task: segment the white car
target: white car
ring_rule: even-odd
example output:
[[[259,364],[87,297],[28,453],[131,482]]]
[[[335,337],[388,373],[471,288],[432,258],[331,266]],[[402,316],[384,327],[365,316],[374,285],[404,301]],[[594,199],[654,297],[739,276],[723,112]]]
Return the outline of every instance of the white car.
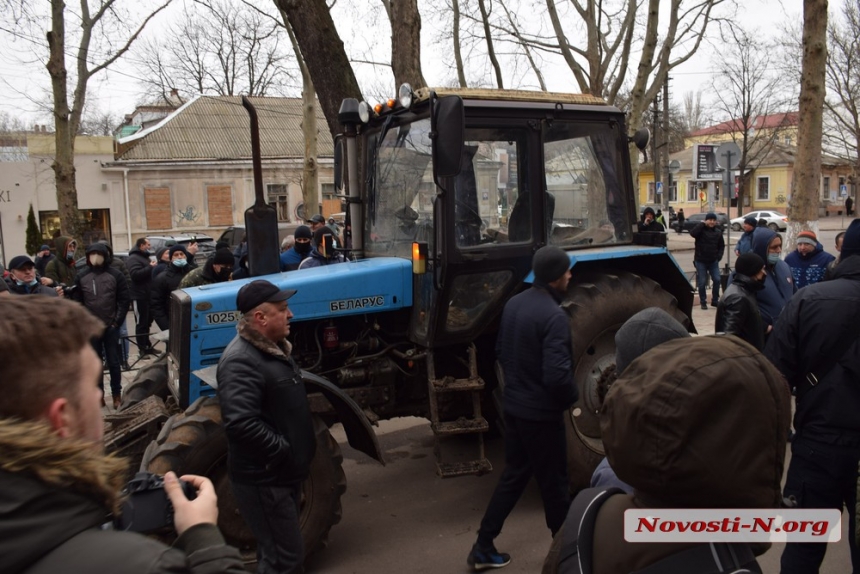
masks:
[[[788,216],[782,213],[775,211],[753,211],[741,217],[730,220],[732,231],[741,231],[743,222],[746,217],[754,217],[757,221],[760,219],[766,219],[768,227],[774,231],[785,231],[787,228]]]

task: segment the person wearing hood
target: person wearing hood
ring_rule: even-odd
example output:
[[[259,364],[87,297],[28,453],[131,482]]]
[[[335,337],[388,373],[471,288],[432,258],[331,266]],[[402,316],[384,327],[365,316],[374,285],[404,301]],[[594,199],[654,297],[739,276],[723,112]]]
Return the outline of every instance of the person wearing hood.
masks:
[[[151,291],[151,307],[154,320],[161,330],[169,330],[170,295],[174,290],[178,289],[182,280],[190,270],[188,264],[190,258],[182,245],[173,245],[168,250],[170,263],[166,271],[155,277],[152,282]]]
[[[340,263],[344,263],[344,257],[335,250],[338,246],[336,239],[329,228],[323,224],[313,232],[312,249],[310,255],[303,259],[297,269],[304,269]]]
[[[498,552],[493,543],[533,475],[541,491],[546,524],[553,535],[562,527],[570,501],[564,414],[579,397],[573,377],[574,367],[569,318],[561,306],[571,275],[571,260],[566,252],[555,246],[544,246],[535,253],[532,263],[534,282],[530,288],[512,297],[504,306],[496,346],[496,355],[504,375],[505,466],[482,520],[475,543],[466,560],[474,570],[503,567],[510,563],[510,554]]]
[[[232,279],[236,280],[248,278],[251,276],[250,273],[248,261],[248,253],[244,253],[239,259],[237,268],[235,266],[232,275]],[[234,258],[235,261],[235,255]]]
[[[280,269],[282,272],[296,270],[305,258],[311,255],[313,234],[309,227],[305,225],[298,226],[294,233],[294,245],[280,254]]]
[[[104,455],[103,416],[96,384],[103,366],[88,342],[102,333],[104,324],[75,302],[45,297],[5,297],[0,302],[0,312],[6,328],[0,330],[0,349],[16,360],[0,361],[0,378],[4,386],[0,398],[0,524],[0,550],[5,574],[32,574],[121,572],[125,574],[204,574],[212,572],[239,574],[245,572],[239,551],[227,546],[217,527],[217,496],[210,480],[197,476],[182,476],[198,491],[195,500],[186,499],[174,472],[166,475],[164,489],[173,506],[173,523],[179,536],[171,547],[138,533],[104,527],[120,511],[121,489],[129,471],[126,459]],[[51,345],[44,344],[46,333],[51,333]]]
[[[34,262],[37,273],[41,276],[45,277],[45,270],[48,263],[56,257],[51,252],[50,248],[47,244],[43,244],[40,248]]]
[[[135,319],[136,335],[136,340],[141,357],[155,353],[149,337],[149,333],[152,323],[152,316],[150,306],[150,290],[152,279],[152,270],[156,263],[150,259],[151,251],[151,245],[147,238],[143,237],[137,240],[134,248],[130,251],[126,266],[130,276],[130,292]]]
[[[757,222],[755,218],[750,216],[744,218],[742,225],[743,233],[735,246],[735,255],[739,256],[751,251],[752,249],[752,236],[757,226]]]
[[[45,267],[45,276],[52,280],[55,286],[62,284],[69,286],[73,284],[77,273],[75,265],[75,256],[78,244],[77,241],[69,237],[59,236],[54,239],[54,243],[57,248],[57,254],[55,258],[47,263]]]
[[[107,365],[110,375],[110,385],[114,408],[118,409],[121,404],[121,393],[122,389],[121,364],[120,327],[126,319],[130,303],[130,296],[128,282],[122,272],[111,265],[112,260],[110,248],[102,243],[94,243],[86,248],[86,266],[75,278],[75,288],[70,297],[80,302],[104,324],[105,328],[100,337],[93,340],[93,346]],[[102,392],[104,397],[104,377],[102,372],[101,383]]]
[[[752,251],[765,261],[766,278],[763,289],[756,291],[756,300],[767,332],[775,325],[780,313],[796,291],[790,268],[780,257],[782,249],[782,236],[765,226],[754,231],[752,243]],[[729,279],[729,285],[734,280],[734,273]]]
[[[228,281],[231,277],[235,260],[231,252],[227,249],[217,250],[206,262],[203,266],[193,269],[184,276],[180,283],[179,288],[183,288],[195,287]]]
[[[665,232],[665,228],[656,218],[655,211],[650,207],[646,207],[643,212],[642,217],[638,224],[638,232],[656,232],[661,233]]]
[[[765,338],[765,329],[756,299],[756,293],[764,288],[767,278],[764,260],[752,252],[741,255],[736,261],[734,281],[727,288],[719,302],[715,322],[715,332],[722,332],[738,336],[752,345],[761,352],[764,348]]]
[[[790,267],[793,279],[797,289],[800,289],[823,280],[829,264],[835,260],[834,256],[824,251],[822,246],[817,240],[816,234],[808,229],[799,233],[796,240],[796,250],[786,256],[785,263]]]
[[[36,294],[57,297],[59,288],[49,287],[40,283],[37,277],[35,263],[27,255],[20,255],[12,258],[9,264],[10,277],[4,281],[10,293],[18,295],[23,295]]]
[[[713,335],[671,340],[649,350],[630,363],[608,391],[600,412],[600,429],[607,458],[620,479],[633,487],[633,492],[603,495],[595,488],[579,492],[570,512],[593,503],[597,513],[590,532],[591,546],[578,545],[586,536],[567,525],[583,525],[582,517],[569,517],[561,534],[560,552],[548,555],[543,574],[579,572],[578,564],[590,561],[592,574],[611,574],[646,571],[661,572],[711,571],[716,572],[761,571],[756,559],[770,548],[770,543],[718,544],[684,542],[636,543],[625,541],[624,515],[626,510],[667,509],[779,509],[782,503],[781,484],[791,412],[790,394],[781,373],[759,352],[737,337]],[[695,571],[665,562],[691,550],[711,569],[700,563]]]
[[[791,444],[791,457],[783,495],[795,497],[799,508],[827,508],[841,510],[847,505],[849,524],[848,540],[854,572],[860,572],[860,550],[855,541],[857,508],[857,472],[860,461],[860,321],[860,219],[855,219],[845,232],[839,261],[831,280],[819,282],[799,290],[784,309],[765,347],[765,354],[786,379],[796,393],[796,411],[794,417],[795,436]],[[806,544],[787,544],[781,560],[781,572],[785,574],[817,572],[826,553],[828,544],[810,543]]]

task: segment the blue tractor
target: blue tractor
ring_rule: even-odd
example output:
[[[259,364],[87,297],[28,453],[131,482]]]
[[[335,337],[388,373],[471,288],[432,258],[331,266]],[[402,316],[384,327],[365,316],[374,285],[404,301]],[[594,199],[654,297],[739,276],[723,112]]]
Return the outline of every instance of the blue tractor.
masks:
[[[573,267],[567,302],[580,398],[568,415],[569,466],[573,490],[585,486],[602,453],[598,415],[604,391],[600,377],[614,365],[614,334],[627,318],[648,306],[662,307],[692,331],[690,284],[667,250],[665,234],[636,234],[637,207],[630,166],[631,140],[643,148],[648,134],[628,137],[622,111],[592,96],[533,92],[461,89],[412,90],[404,85],[398,98],[374,109],[355,100],[344,100],[339,117],[343,130],[336,144],[336,180],[346,202],[346,263],[264,276],[268,281],[299,291],[291,300],[293,353],[305,372],[318,432],[318,453],[304,491],[301,521],[308,555],[322,546],[330,527],[339,520],[345,481],[339,450],[328,429],[342,422],[351,445],[383,463],[370,422],[407,415],[427,417],[436,438],[437,472],[443,478],[491,471],[482,442],[498,411],[503,381],[496,368],[494,345],[500,314],[507,299],[529,286],[531,257],[542,245],[557,245],[568,251]],[[169,418],[144,453],[142,468],[161,473],[170,470],[209,475],[218,489],[221,527],[231,544],[252,551],[253,538],[235,511],[224,466],[226,450],[212,369],[237,330],[236,293],[248,279],[173,292],[167,365],[169,396],[181,412]],[[474,440],[474,450],[463,459],[461,449],[445,449],[450,438]],[[272,263],[252,260],[252,273],[265,273]]]

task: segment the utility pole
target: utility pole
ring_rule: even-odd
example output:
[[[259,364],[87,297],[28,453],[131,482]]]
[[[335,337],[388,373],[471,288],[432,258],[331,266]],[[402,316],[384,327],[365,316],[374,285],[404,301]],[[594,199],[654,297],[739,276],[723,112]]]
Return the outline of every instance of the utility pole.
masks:
[[[662,124],[663,128],[663,141],[665,162],[661,163],[666,167],[667,176],[663,186],[663,208],[664,216],[667,222],[670,220],[669,209],[671,178],[668,168],[670,158],[668,130],[669,124],[669,83],[671,79],[667,75],[663,88],[663,120]]]
[[[660,98],[655,98],[652,108],[653,112],[653,120],[652,124],[654,132],[652,140],[652,158],[654,178],[655,196],[655,203],[658,203],[656,195],[658,182],[661,182],[660,171],[661,160],[660,151],[660,114],[658,99]],[[659,203],[662,203],[662,199]]]

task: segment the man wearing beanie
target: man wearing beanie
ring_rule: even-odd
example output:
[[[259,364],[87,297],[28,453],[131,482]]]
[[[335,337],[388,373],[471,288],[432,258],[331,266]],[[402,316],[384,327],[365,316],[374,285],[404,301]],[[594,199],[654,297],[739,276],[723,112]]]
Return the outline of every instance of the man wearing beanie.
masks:
[[[55,257],[51,252],[50,248],[47,244],[43,244],[38,252],[34,262],[36,271],[40,276],[44,277],[47,264]]]
[[[297,226],[294,236],[294,245],[285,251],[280,256],[280,269],[282,272],[296,270],[304,259],[310,255],[312,247],[311,243],[313,236],[311,229],[305,225]]]
[[[533,475],[540,488],[547,526],[554,535],[562,525],[570,502],[567,469],[564,413],[579,397],[573,378],[574,367],[568,316],[560,306],[564,298],[570,278],[571,259],[561,248],[546,245],[536,252],[533,259],[534,282],[532,287],[511,298],[504,307],[496,347],[497,357],[502,369],[504,382],[505,466],[480,525],[477,539],[466,561],[475,570],[504,567],[510,562],[510,555],[496,551],[494,541]]]
[[[796,250],[786,256],[785,261],[791,270],[797,289],[816,283],[824,279],[827,267],[836,257],[824,251],[822,246],[817,240],[816,234],[811,230],[800,231],[796,240]]]
[[[763,350],[765,341],[765,329],[758,306],[755,293],[763,288],[767,279],[764,260],[755,253],[750,252],[742,255],[736,260],[735,276],[732,283],[726,290],[719,302],[715,323],[715,331],[735,335],[751,344],[759,351]]]
[[[191,270],[190,264],[191,256],[182,245],[172,245],[168,251],[168,259],[166,271],[154,277],[151,286],[151,305],[152,315],[156,323],[161,330],[169,329],[170,296],[171,292],[178,289],[182,280]]]
[[[743,233],[735,246],[735,254],[739,256],[752,250],[752,236],[757,226],[757,222],[755,218],[750,216],[744,218],[742,225]]]
[[[795,437],[791,444],[792,455],[784,491],[784,496],[795,496],[800,508],[831,508],[841,511],[846,505],[850,521],[849,542],[854,572],[860,572],[860,552],[856,545],[854,528],[856,517],[858,463],[860,459],[860,319],[860,219],[854,219],[846,231],[838,264],[831,280],[819,282],[798,291],[785,307],[765,348],[765,354],[784,376],[796,394],[796,411],[794,417]],[[817,572],[827,550],[827,543],[787,544],[782,557],[781,573]]]
[[[184,276],[181,281],[179,287],[182,288],[196,287],[226,281],[230,279],[235,260],[232,253],[227,249],[218,249],[206,262],[203,266],[193,269]]]
[[[721,282],[719,263],[724,253],[725,245],[721,230],[717,225],[717,217],[712,211],[706,214],[705,221],[698,223],[689,233],[695,240],[694,264],[697,274],[697,284],[701,308],[708,310],[706,286],[707,277],[710,276],[712,281],[712,290],[711,305],[717,307]]]

